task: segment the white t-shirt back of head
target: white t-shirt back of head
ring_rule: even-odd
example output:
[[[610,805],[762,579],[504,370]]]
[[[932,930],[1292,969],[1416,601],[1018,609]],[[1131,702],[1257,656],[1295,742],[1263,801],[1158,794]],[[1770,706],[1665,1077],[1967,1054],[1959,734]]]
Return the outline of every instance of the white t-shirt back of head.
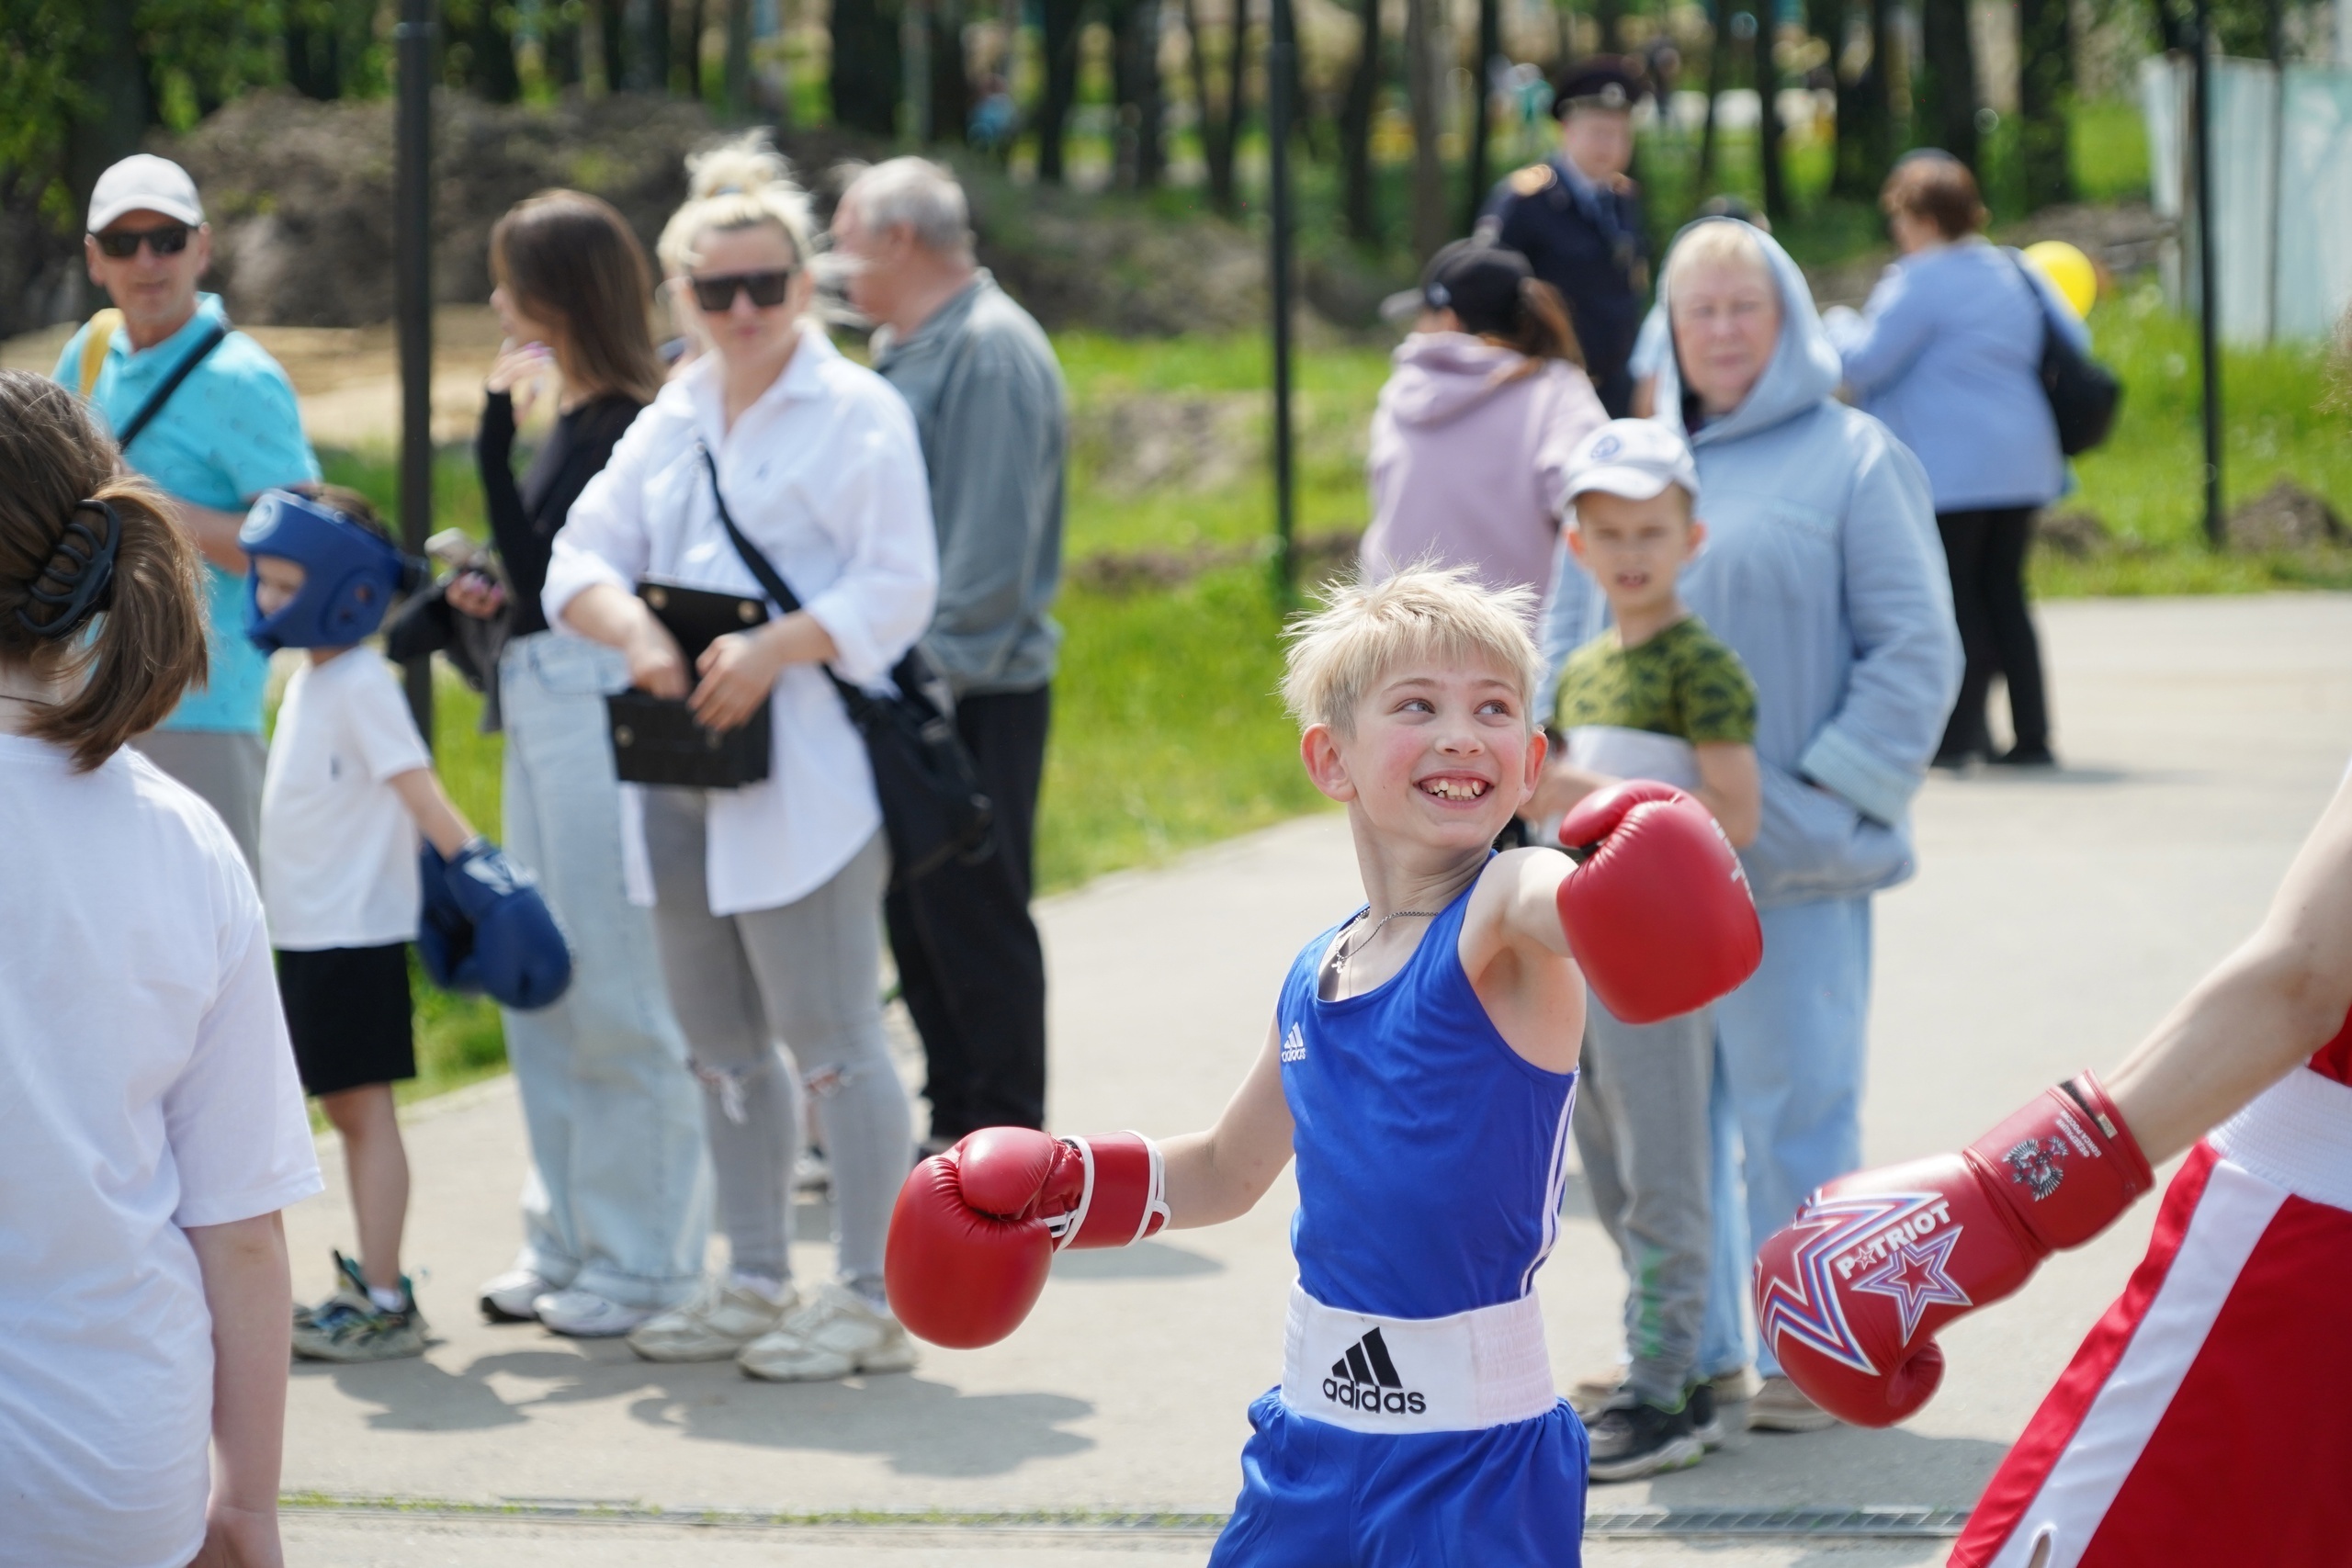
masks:
[[[182,1231],[273,1213],[322,1187],[274,978],[260,904],[233,840],[207,805],[130,750],[84,775],[50,744],[0,733],[0,843],[7,844],[8,897],[0,899],[0,1187],[7,1212],[0,1241],[0,1565],[180,1568],[202,1544],[212,1392],[211,1327],[195,1254]]]
[[[371,649],[358,647],[322,664],[304,661],[285,690],[267,758],[261,813],[261,885],[273,946],[300,951],[379,946],[414,940],[420,917],[419,831],[389,779],[432,763],[391,668]]]

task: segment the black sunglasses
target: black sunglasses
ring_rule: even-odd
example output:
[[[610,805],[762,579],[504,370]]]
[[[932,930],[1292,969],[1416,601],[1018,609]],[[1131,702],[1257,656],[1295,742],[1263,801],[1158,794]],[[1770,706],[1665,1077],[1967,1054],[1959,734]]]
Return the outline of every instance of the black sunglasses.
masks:
[[[186,249],[191,231],[187,225],[174,223],[136,231],[111,230],[94,236],[101,252],[110,258],[124,259],[135,256],[143,242],[158,256],[177,254]]]
[[[783,304],[797,267],[774,269],[688,278],[697,304],[704,312],[716,313],[729,310],[739,291],[748,294],[753,306],[763,310]]]

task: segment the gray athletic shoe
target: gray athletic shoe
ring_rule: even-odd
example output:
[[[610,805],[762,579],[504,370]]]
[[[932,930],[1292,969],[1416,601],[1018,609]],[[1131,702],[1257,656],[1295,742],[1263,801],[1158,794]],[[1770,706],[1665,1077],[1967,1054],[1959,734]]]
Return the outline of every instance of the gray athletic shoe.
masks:
[[[629,1347],[643,1359],[668,1362],[730,1359],[746,1347],[780,1325],[797,1300],[788,1288],[782,1301],[775,1301],[723,1277],[707,1280],[701,1291],[686,1303],[650,1317],[628,1334]]]
[[[1838,1424],[1838,1418],[1808,1397],[1793,1382],[1781,1374],[1763,1378],[1760,1393],[1749,1403],[1747,1423],[1750,1428],[1770,1431],[1798,1433],[1822,1430]]]
[[[1694,1431],[1689,1400],[1679,1409],[1669,1411],[1629,1397],[1603,1411],[1589,1426],[1589,1479],[1600,1483],[1627,1481],[1694,1466],[1703,1459],[1706,1448]]]
[[[857,1374],[905,1371],[915,1366],[916,1351],[903,1326],[886,1310],[876,1307],[852,1290],[830,1282],[786,1317],[779,1327],[742,1348],[736,1361],[748,1375],[772,1381],[831,1381]]]

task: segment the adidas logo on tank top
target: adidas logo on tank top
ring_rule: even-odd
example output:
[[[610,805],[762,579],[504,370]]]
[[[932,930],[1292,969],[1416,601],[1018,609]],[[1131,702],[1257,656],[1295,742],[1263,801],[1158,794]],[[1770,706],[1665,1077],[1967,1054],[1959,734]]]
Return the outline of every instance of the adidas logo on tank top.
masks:
[[[1405,1389],[1380,1329],[1374,1326],[1334,1362],[1321,1387],[1326,1397],[1345,1407],[1368,1413],[1380,1412],[1395,1415],[1424,1413],[1424,1394]]]
[[[1306,1052],[1300,1025],[1295,1021],[1291,1026],[1282,1043],[1278,1059],[1283,1063],[1304,1061]]]

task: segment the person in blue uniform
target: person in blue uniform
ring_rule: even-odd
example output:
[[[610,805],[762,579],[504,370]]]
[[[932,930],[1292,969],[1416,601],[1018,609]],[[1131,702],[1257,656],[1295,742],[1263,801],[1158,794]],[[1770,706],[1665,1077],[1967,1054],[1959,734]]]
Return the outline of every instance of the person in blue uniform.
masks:
[[[1602,403],[1611,418],[1628,417],[1634,388],[1628,367],[1649,287],[1648,260],[1637,186],[1627,175],[1634,150],[1633,111],[1646,90],[1638,62],[1598,55],[1578,63],[1559,83],[1555,105],[1562,124],[1560,152],[1513,172],[1495,187],[1482,213],[1477,232],[1527,256],[1534,274],[1563,295]]]

